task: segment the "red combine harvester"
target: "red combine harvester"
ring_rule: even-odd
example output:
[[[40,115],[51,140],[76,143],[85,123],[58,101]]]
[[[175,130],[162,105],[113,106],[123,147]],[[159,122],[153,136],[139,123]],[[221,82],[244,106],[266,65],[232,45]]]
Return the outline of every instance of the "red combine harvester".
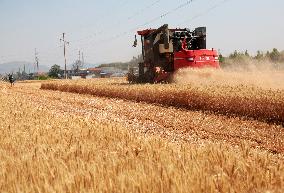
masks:
[[[208,67],[219,68],[218,52],[213,49],[206,49],[206,27],[199,27],[192,31],[188,29],[169,29],[167,23],[158,29],[147,29],[142,31],[138,31],[138,33],[141,37],[143,62],[139,63],[138,72],[135,72],[134,68],[129,69],[128,77],[127,78],[130,83],[149,83],[170,82],[174,72],[182,68],[199,68]],[[137,47],[137,40],[135,35],[134,47]]]

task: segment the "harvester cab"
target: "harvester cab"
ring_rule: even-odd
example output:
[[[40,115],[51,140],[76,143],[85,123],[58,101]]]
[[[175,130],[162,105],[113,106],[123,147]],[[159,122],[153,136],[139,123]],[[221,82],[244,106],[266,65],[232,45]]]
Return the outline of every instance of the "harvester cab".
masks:
[[[138,76],[129,71],[128,76],[129,82],[142,83],[146,83],[169,82],[176,71],[182,68],[195,68],[210,67],[219,68],[219,64],[217,51],[213,49],[206,49],[206,27],[199,27],[192,31],[188,29],[169,29],[167,24],[166,24],[157,29],[148,29],[137,32],[141,37],[143,62],[139,63],[139,70]],[[134,45],[137,46],[137,39],[135,35]]]

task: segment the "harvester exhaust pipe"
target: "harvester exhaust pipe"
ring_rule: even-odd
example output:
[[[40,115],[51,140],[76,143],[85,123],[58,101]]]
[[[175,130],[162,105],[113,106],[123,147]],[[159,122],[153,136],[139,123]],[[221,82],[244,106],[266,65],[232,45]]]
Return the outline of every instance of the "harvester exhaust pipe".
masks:
[[[164,39],[163,37],[164,41],[164,47],[165,49],[169,49],[169,43],[170,45],[169,38],[169,31],[168,26],[165,26],[164,31],[163,29],[163,33]]]

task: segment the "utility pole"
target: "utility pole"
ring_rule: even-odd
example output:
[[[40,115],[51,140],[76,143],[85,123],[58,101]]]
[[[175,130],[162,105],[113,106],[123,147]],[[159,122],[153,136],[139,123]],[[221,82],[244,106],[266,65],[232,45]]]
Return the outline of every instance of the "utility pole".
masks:
[[[84,56],[82,51],[82,66],[84,66]]]
[[[79,57],[78,64],[80,68],[81,66],[81,51],[79,49]]]
[[[38,53],[35,47],[35,68],[37,69],[37,73],[39,73],[39,62]]]
[[[61,34],[63,35],[61,39],[60,40],[62,43],[63,41],[64,51],[64,65],[65,63],[64,75],[65,79],[67,79],[67,75],[66,62],[66,45],[69,45],[69,41],[68,43],[65,39],[65,33]]]
[[[78,60],[76,62],[76,69],[77,73],[78,73],[81,67],[81,52],[79,49],[78,54]]]

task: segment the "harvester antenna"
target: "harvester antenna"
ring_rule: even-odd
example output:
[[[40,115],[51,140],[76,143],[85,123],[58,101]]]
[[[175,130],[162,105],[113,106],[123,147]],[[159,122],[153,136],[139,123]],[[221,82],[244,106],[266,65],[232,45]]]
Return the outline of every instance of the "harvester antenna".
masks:
[[[62,39],[61,37],[60,41],[63,42],[64,50],[64,65],[65,63],[64,70],[64,78],[67,79],[67,74],[66,59],[66,45],[69,45],[69,42],[65,40],[65,33],[62,34]]]

